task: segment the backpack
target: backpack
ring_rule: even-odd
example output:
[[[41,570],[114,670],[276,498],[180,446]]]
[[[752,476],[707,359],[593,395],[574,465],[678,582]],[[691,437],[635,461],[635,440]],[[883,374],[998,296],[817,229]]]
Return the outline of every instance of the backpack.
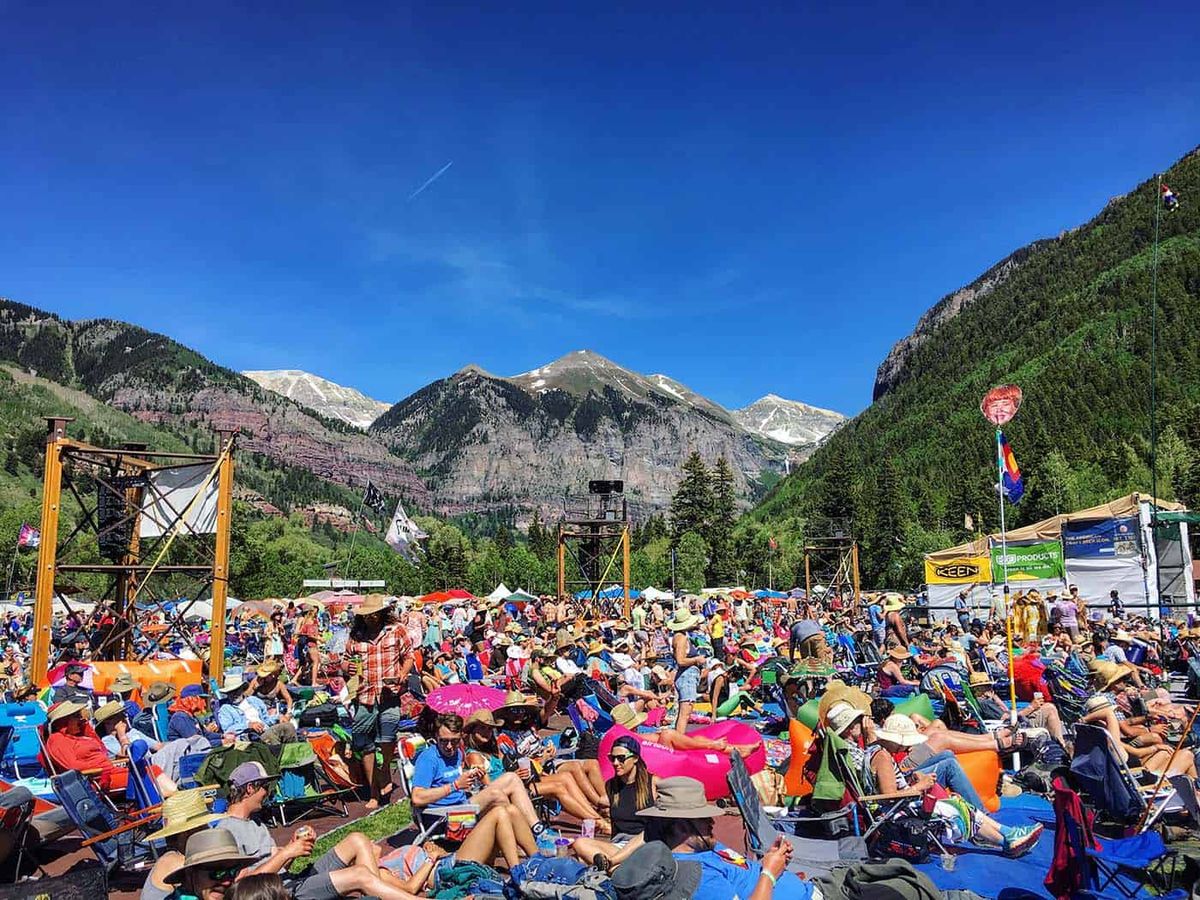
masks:
[[[914,815],[901,814],[884,822],[878,829],[871,843],[871,855],[883,858],[900,858],[918,865],[929,858],[935,845],[933,840],[935,827],[931,821]]]

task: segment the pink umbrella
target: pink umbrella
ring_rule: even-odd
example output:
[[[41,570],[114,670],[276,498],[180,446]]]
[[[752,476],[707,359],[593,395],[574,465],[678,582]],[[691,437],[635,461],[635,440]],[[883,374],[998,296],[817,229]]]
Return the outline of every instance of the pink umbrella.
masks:
[[[52,687],[58,687],[66,684],[66,674],[69,663],[63,663],[50,670],[47,674],[47,682]],[[94,677],[95,671],[85,663],[75,663],[77,664],[87,666],[86,670],[83,675],[81,687],[88,690],[94,690]]]
[[[506,695],[503,690],[475,684],[454,684],[438,688],[428,694],[426,702],[430,708],[439,713],[454,713],[466,718],[476,711],[497,709],[504,704]]]

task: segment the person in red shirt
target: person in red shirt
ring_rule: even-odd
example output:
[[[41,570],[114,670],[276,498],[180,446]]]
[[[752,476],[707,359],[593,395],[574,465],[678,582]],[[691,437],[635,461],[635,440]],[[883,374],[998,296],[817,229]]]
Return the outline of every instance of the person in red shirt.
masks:
[[[87,705],[71,701],[62,701],[51,706],[48,713],[46,751],[54,767],[59,770],[98,771],[98,785],[105,791],[125,790],[127,775],[127,770],[114,764],[101,740],[83,714],[88,709]]]

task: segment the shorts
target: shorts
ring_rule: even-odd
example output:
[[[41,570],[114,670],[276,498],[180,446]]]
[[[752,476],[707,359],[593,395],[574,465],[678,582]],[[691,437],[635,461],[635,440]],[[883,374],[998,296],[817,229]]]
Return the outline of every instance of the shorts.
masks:
[[[680,703],[694,703],[698,698],[698,691],[700,679],[700,669],[692,664],[677,674],[675,681],[675,687]]]
[[[365,752],[373,750],[380,744],[395,744],[400,731],[401,712],[398,706],[382,703],[373,706],[361,704],[356,707],[351,727],[351,749],[355,752]]]
[[[340,895],[333,885],[330,873],[346,868],[348,864],[339,858],[332,848],[320,857],[304,872],[293,880],[288,879],[288,886],[294,900],[336,900]]]

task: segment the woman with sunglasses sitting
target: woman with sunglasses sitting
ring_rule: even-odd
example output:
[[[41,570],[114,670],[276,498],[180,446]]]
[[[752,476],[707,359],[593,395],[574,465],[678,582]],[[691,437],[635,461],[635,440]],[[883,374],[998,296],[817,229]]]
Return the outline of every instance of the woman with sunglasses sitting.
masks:
[[[608,841],[581,837],[572,843],[572,852],[582,861],[610,871],[642,845],[645,819],[637,815],[637,811],[654,805],[657,777],[651,774],[641,756],[639,742],[630,736],[621,736],[615,740],[608,752],[608,758],[614,769],[614,775],[605,784],[609,805],[611,837]]]
[[[497,721],[489,710],[480,710],[469,717],[464,728],[464,739],[467,766],[481,770],[483,783],[487,784],[505,773],[504,757],[499,747],[496,735]],[[543,797],[557,802],[569,814],[581,820],[586,819],[601,820],[601,815],[588,800],[573,777],[566,773],[552,772],[536,773],[531,765],[519,768],[518,772],[532,798]]]

